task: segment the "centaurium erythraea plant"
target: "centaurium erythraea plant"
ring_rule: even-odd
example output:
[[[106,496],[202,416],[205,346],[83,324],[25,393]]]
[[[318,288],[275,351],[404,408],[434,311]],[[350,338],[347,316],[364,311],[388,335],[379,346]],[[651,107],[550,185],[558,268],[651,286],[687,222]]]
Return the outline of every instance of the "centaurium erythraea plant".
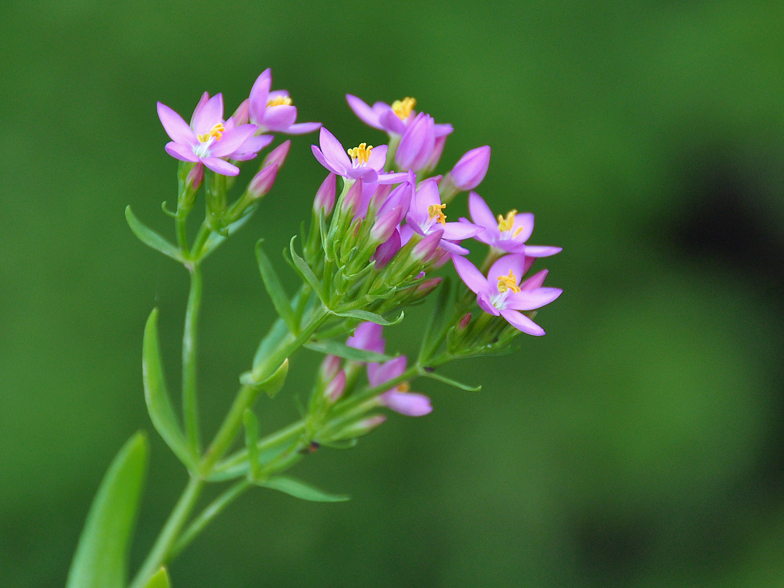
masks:
[[[347,150],[321,123],[296,123],[297,112],[287,91],[271,91],[271,71],[265,70],[230,118],[224,119],[223,95],[202,95],[189,124],[168,106],[158,103],[158,115],[169,139],[165,151],[178,160],[177,210],[162,210],[174,218],[174,242],[149,228],[127,208],[126,217],[134,234],[144,243],[182,265],[190,275],[182,354],[182,416],[178,418],[168,391],[158,344],[157,309],[151,312],[143,337],[143,380],[146,404],[153,426],[190,474],[187,486],[130,584],[126,576],[128,546],[141,492],[148,447],[143,436],[136,435],[117,456],[92,507],[69,574],[68,588],[144,588],[169,585],[164,566],[187,547],[223,509],[253,486],[277,490],[301,499],[328,502],[347,499],[315,488],[284,473],[321,448],[348,448],[387,421],[386,410],[408,416],[426,416],[445,400],[410,391],[411,381],[424,378],[461,389],[475,389],[443,374],[445,365],[462,358],[508,353],[521,334],[544,335],[543,329],[532,320],[534,313],[557,298],[561,290],[543,286],[547,269],[525,278],[536,258],[556,254],[561,248],[526,245],[533,228],[533,215],[514,212],[495,218],[483,198],[472,192],[469,197],[471,219],[448,217],[445,208],[458,193],[475,189],[487,173],[491,149],[486,146],[468,151],[444,177],[433,175],[453,126],[435,123],[432,115],[414,111],[415,99],[368,105],[349,94],[349,105],[365,123],[388,134],[389,144],[371,147],[366,140]],[[280,265],[268,257],[260,240],[255,250],[260,274],[277,317],[263,337],[218,430],[209,442],[203,443],[197,388],[198,339],[203,261],[248,222],[283,175],[282,170],[292,144],[287,140],[270,151],[235,200],[230,198],[233,179],[281,133],[295,135],[319,130],[319,145],[312,145],[313,156],[329,173],[315,191],[308,231],[289,240],[284,257],[301,282],[295,293],[285,291],[278,273]],[[255,413],[262,392],[271,400],[285,387],[287,374],[303,349],[324,356],[307,398],[300,398],[301,418],[285,428],[262,435]],[[430,321],[413,329],[420,341],[408,354],[390,354],[381,331],[403,321],[406,308],[431,298],[435,299]],[[207,211],[193,239],[187,229],[198,194],[203,191]],[[228,486],[211,502],[202,504],[202,490],[212,484]],[[467,257],[478,245],[488,249],[480,270]],[[449,259],[463,283],[452,283]]]

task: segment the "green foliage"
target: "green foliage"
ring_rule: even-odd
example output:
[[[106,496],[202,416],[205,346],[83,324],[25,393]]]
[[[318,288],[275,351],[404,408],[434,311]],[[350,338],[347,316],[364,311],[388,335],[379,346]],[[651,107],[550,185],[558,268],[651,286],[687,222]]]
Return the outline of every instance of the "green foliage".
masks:
[[[170,588],[171,586],[167,571],[164,567],[161,567],[159,571],[149,580],[145,588]]]
[[[283,492],[297,498],[308,501],[319,502],[341,502],[349,500],[350,496],[330,494],[309,485],[298,480],[285,476],[277,476],[262,482],[257,482],[258,485]]]

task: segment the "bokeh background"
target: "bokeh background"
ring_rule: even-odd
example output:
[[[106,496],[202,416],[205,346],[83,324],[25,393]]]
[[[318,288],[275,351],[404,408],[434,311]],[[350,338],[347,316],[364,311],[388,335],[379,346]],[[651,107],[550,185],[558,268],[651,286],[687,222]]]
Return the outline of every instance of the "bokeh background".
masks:
[[[273,67],[275,87],[290,89],[303,121],[321,120],[347,144],[382,142],[382,133],[364,127],[344,104],[347,91],[371,102],[414,96],[424,110],[456,127],[442,158],[447,167],[470,147],[493,145],[491,169],[479,191],[498,209],[536,212],[535,244],[562,245],[565,252],[540,264],[566,293],[538,316],[549,336],[525,339],[516,355],[455,365],[448,374],[485,387],[479,394],[461,392],[427,381],[414,386],[434,398],[435,412],[422,420],[396,416],[352,451],[320,451],[297,467],[295,474],[326,489],[354,495],[349,504],[311,504],[263,489],[247,494],[171,566],[175,586],[514,587],[781,586],[784,581],[784,308],[784,3],[758,0],[573,1],[381,3],[333,2],[6,0],[0,22],[0,223],[0,584],[8,588],[62,586],[87,509],[105,470],[122,443],[139,428],[151,432],[152,462],[132,559],[137,566],[185,483],[185,474],[152,429],[143,405],[140,338],[149,310],[158,305],[170,386],[174,390],[188,275],[179,266],[139,243],[124,224],[127,203],[147,224],[172,235],[159,202],[175,200],[175,162],[162,151],[166,138],[154,111],[158,99],[188,116],[202,91],[224,92],[228,110],[236,107],[264,67]],[[290,159],[259,215],[205,264],[205,304],[201,331],[200,374],[205,430],[212,433],[272,316],[255,264],[252,247],[259,236],[281,251],[298,226],[324,173],[308,151],[314,136],[295,137]],[[319,357],[303,351],[283,395],[257,405],[266,430],[296,417],[292,391],[304,386]],[[411,353],[426,307],[389,332],[392,350]],[[296,282],[280,261],[287,287]]]

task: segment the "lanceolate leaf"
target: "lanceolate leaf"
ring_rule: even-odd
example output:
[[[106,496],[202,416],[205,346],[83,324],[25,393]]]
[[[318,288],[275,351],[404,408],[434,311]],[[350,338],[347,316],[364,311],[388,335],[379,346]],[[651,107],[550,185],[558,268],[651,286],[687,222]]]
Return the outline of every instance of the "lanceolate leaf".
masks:
[[[294,243],[296,236],[292,238],[290,245],[290,251],[294,265],[301,276],[323,301],[322,287],[313,271],[307,263],[296,252],[294,248]]]
[[[145,588],[170,588],[171,585],[169,579],[168,575],[165,568],[161,567],[157,573],[149,580]]]
[[[452,379],[433,372],[424,371],[422,375],[428,378],[433,379],[465,391],[473,392],[477,392],[481,390],[482,386],[473,387],[462,383]]]
[[[126,209],[126,219],[133,233],[144,243],[150,247],[180,262],[185,261],[179,249],[156,232],[144,225],[133,213],[129,205]]]
[[[144,482],[148,457],[147,438],[141,433],[137,433],[123,447],[113,461],[103,480],[90,509],[69,573],[66,588],[124,588],[127,581],[128,553],[133,529],[136,521],[139,501]]]
[[[306,343],[304,346],[309,349],[322,353],[337,356],[347,360],[363,362],[380,362],[394,359],[390,356],[347,346],[345,343],[335,340],[325,340],[323,341],[315,341]]]
[[[261,239],[256,246],[256,255],[263,282],[275,308],[292,333],[296,334],[299,327],[295,315],[285,291],[274,268],[262,247]]]
[[[351,497],[344,495],[336,495],[327,493],[295,479],[284,476],[277,476],[258,484],[258,485],[283,492],[300,499],[317,502],[336,502],[347,501]]]
[[[359,319],[363,321],[369,321],[384,326],[389,326],[397,324],[403,320],[404,316],[404,312],[402,311],[396,320],[390,321],[378,314],[369,311],[359,310],[348,310],[350,311],[338,312],[333,312],[336,316]]]
[[[245,428],[245,434],[246,446],[248,450],[248,457],[251,473],[254,479],[258,476],[259,467],[258,432],[259,425],[255,415],[250,409],[246,409],[243,416],[243,420]]]
[[[145,395],[145,399],[150,417],[155,428],[167,444],[177,456],[190,470],[195,471],[197,467],[196,460],[189,450],[181,429],[177,421],[166,387],[160,354],[158,340],[157,322],[158,310],[154,309],[149,317],[145,328],[143,348],[143,379]]]

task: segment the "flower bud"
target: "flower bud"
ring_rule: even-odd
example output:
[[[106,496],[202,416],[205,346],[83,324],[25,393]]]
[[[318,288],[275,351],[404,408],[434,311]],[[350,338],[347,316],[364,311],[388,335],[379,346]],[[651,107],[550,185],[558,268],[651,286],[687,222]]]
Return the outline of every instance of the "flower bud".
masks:
[[[483,146],[469,151],[463,155],[450,172],[450,176],[453,183],[459,190],[466,191],[471,190],[478,186],[484,178],[487,172],[490,160],[491,150],[489,146]]]
[[[361,180],[356,180],[349,190],[342,203],[342,210],[344,214],[354,216],[356,215],[360,208],[362,197],[362,186],[363,184]]]
[[[459,330],[463,330],[467,328],[471,320],[472,316],[471,312],[467,313],[462,317],[458,323],[457,327]]]
[[[426,114],[420,113],[407,125],[395,155],[395,162],[401,170],[417,170],[425,166],[432,154],[435,143],[434,123],[433,118]]]
[[[370,239],[375,243],[382,243],[387,241],[397,229],[398,226],[405,216],[405,210],[401,207],[396,207],[386,212],[375,221],[370,231]]]
[[[249,119],[249,99],[246,99],[240,104],[232,116],[232,118],[236,126],[247,124]]]
[[[279,169],[283,166],[289,151],[291,145],[291,141],[287,140],[274,149],[267,155],[262,164],[262,167],[266,167],[277,163]]]
[[[314,199],[314,209],[317,213],[323,209],[325,216],[330,215],[334,207],[336,194],[336,176],[334,173],[330,173],[322,183],[317,192]]]
[[[334,440],[353,439],[366,435],[385,422],[388,418],[384,415],[375,415],[357,422],[342,430]]]
[[[204,177],[204,168],[203,163],[199,162],[190,170],[186,178],[186,185],[191,191],[196,192],[200,187],[203,181]]]
[[[423,298],[432,292],[442,282],[443,278],[437,277],[425,281],[418,285],[416,289],[416,293],[417,299]]]
[[[392,190],[393,186],[392,184],[378,184],[370,200],[369,207],[369,211],[377,212],[386,201]]]
[[[451,254],[447,251],[443,249],[438,249],[426,260],[429,264],[431,270],[437,269],[445,265],[451,258]]]
[[[346,385],[346,373],[341,369],[334,378],[330,381],[325,390],[324,395],[331,402],[336,402],[344,393]]]
[[[259,199],[266,195],[271,189],[275,181],[278,168],[277,163],[264,168],[256,174],[250,183],[247,190],[249,197],[253,200]]]
[[[401,248],[401,239],[399,231],[395,230],[389,238],[377,248],[370,260],[375,262],[375,266],[378,270],[384,268],[392,259]]]
[[[436,138],[433,150],[430,157],[422,169],[422,171],[426,173],[430,172],[436,168],[441,158],[446,141],[448,135],[444,135]]]
[[[434,253],[440,244],[443,231],[434,231],[426,236],[425,238],[414,246],[411,253],[411,257],[418,262],[423,262]]]
[[[332,381],[334,379],[341,367],[342,362],[340,357],[332,355],[327,355],[322,362],[319,372],[319,377],[321,381],[326,382]]]

